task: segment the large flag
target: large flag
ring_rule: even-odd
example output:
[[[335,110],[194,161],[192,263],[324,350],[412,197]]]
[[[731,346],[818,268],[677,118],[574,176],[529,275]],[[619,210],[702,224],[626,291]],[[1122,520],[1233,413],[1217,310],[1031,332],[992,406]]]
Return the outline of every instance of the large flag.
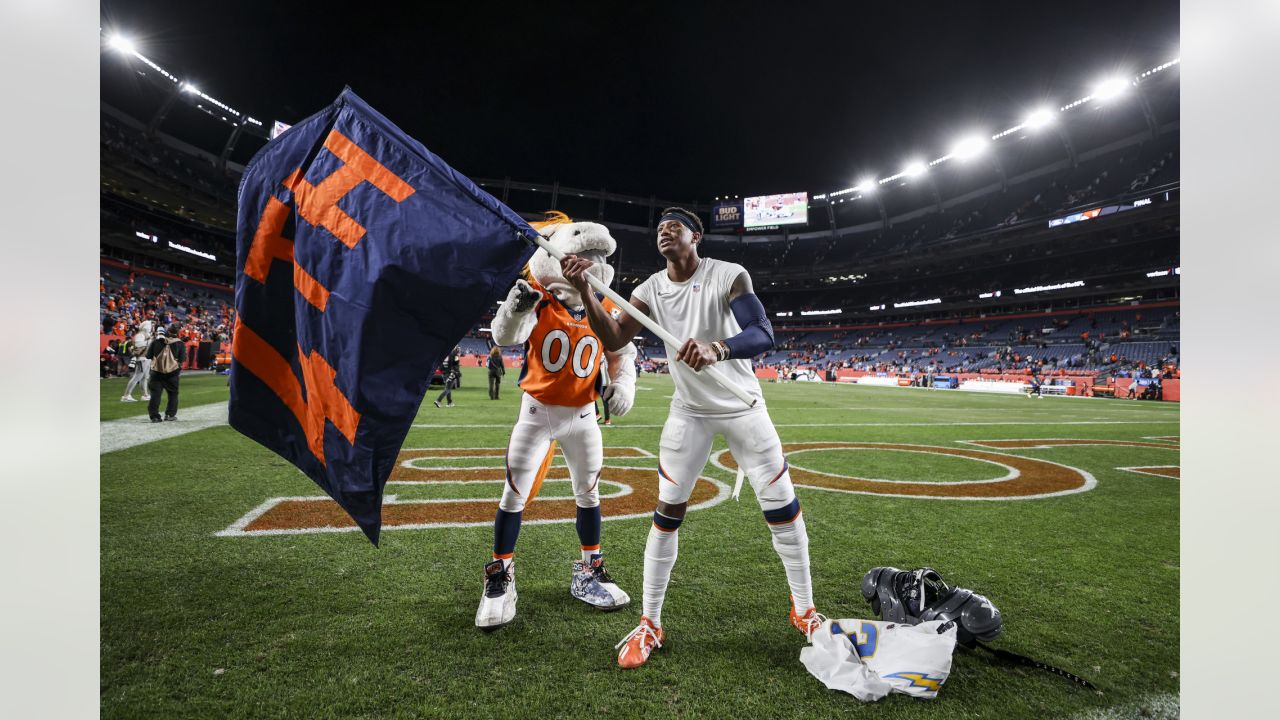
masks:
[[[339,503],[375,545],[379,540],[383,488],[438,363],[506,291],[532,253],[534,230],[509,208],[462,176],[347,89],[335,103],[276,137],[255,156],[244,173],[239,192],[236,309],[230,389],[230,425],[298,466]]]

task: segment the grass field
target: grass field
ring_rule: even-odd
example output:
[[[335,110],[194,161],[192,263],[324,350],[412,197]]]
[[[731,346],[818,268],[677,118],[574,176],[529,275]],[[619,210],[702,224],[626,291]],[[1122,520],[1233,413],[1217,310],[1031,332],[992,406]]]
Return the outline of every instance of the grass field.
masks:
[[[942,391],[764,383],[766,402],[784,443],[878,443],[940,447],[946,452],[861,446],[792,452],[793,479],[805,472],[829,488],[798,487],[810,535],[815,600],[831,618],[870,617],[857,584],[871,566],[936,567],[948,581],[986,594],[1005,615],[1005,635],[994,644],[1073,671],[1100,686],[1097,694],[1050,675],[958,649],[950,678],[936,702],[893,696],[866,706],[815,681],[797,660],[805,640],[786,622],[789,590],[750,487],[741,497],[690,512],[680,532],[680,551],[663,614],[669,640],[641,670],[620,671],[612,646],[637,623],[640,612],[642,556],[650,521],[644,517],[606,521],[603,540],[611,571],[635,600],[621,612],[600,614],[568,596],[570,564],[578,553],[573,523],[525,524],[517,549],[519,612],[514,624],[487,635],[472,626],[492,539],[491,526],[385,529],[377,550],[357,532],[219,536],[270,498],[322,495],[318,487],[281,459],[223,424],[101,455],[101,701],[103,718],[652,717],[840,718],[856,712],[883,718],[1165,717],[1178,715],[1179,480],[1119,468],[1178,465],[1178,405],[1060,398],[1031,399]],[[427,398],[405,448],[504,448],[520,395],[508,378],[501,401],[488,401],[483,370],[468,369],[452,409],[435,409]],[[1011,487],[1045,472],[1078,480],[1070,493],[1028,499],[968,500],[847,493],[861,478],[932,483],[945,493],[1009,475],[992,452],[1025,469]],[[668,377],[641,376],[635,411],[603,431],[606,447],[635,448],[655,454],[672,387]],[[484,499],[483,512],[491,518],[501,484],[455,485],[428,483],[388,485],[399,501]],[[146,421],[144,403],[119,403],[124,380],[102,382],[103,434]],[[179,423],[199,405],[226,401],[225,377],[185,376]],[[972,444],[1003,439],[1089,439],[1140,443],[995,448]],[[426,454],[418,468],[502,466],[502,457],[441,460]],[[656,469],[655,457],[606,458],[606,465]],[[705,476],[731,487],[734,474],[709,464]],[[538,502],[554,503],[568,489],[549,482]]]

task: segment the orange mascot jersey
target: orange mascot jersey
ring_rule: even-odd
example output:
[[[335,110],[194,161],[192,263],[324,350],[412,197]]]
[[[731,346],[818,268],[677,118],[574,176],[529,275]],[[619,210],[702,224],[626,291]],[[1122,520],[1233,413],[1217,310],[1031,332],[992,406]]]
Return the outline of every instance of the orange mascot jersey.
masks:
[[[536,306],[537,322],[525,345],[525,363],[518,385],[535,399],[544,404],[577,407],[594,403],[599,393],[599,372],[603,345],[591,328],[584,312],[581,318],[577,318],[552,294],[535,281],[530,281],[530,285],[543,296]],[[606,298],[601,301],[606,311],[616,315],[619,311],[616,305]]]

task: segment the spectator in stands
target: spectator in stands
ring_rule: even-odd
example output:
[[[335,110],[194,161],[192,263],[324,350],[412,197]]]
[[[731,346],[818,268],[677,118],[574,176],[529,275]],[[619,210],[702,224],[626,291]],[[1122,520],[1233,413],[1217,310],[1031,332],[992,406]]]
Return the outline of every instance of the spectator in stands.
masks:
[[[145,354],[146,358],[151,361],[151,371],[149,387],[151,397],[148,406],[148,413],[152,423],[158,423],[162,421],[159,411],[161,391],[168,393],[165,415],[162,420],[175,421],[178,408],[179,382],[182,365],[186,357],[186,346],[178,337],[169,338],[172,329],[161,327],[157,331]]]
[[[111,343],[107,343],[103,348],[100,354],[100,378],[105,379],[111,377],[115,374],[116,360],[116,352]]]
[[[500,388],[501,380],[505,372],[505,365],[502,356],[500,347],[495,345],[491,350],[487,361],[489,385],[489,396],[491,400],[498,400]]]

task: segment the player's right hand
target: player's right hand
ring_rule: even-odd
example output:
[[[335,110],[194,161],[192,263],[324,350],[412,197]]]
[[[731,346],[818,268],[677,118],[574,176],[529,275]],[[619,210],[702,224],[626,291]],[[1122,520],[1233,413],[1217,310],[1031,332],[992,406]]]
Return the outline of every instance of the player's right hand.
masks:
[[[683,362],[694,370],[699,371],[703,368],[717,362],[718,356],[711,344],[693,339],[688,339],[681,347],[675,356],[677,360]]]
[[[527,282],[522,279],[518,279],[510,291],[507,298],[507,302],[511,304],[512,311],[516,313],[523,313],[527,312],[534,307],[541,295],[541,294],[533,289]]]
[[[590,294],[591,290],[587,280],[587,271],[594,267],[596,263],[569,253],[561,261],[561,270],[567,281],[585,298]]]

